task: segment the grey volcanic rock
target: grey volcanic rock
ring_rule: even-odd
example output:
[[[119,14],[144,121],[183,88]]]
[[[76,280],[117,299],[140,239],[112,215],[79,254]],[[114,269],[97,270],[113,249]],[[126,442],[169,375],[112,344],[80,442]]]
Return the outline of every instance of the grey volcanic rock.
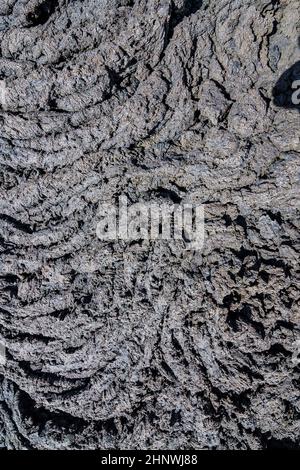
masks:
[[[279,78],[299,60],[299,0],[0,0],[0,23],[2,104],[0,118],[0,243],[0,340],[6,348],[6,362],[0,369],[0,446],[12,449],[257,449],[275,447],[299,448],[299,340],[300,318],[297,272],[299,264],[299,165],[300,141],[298,109],[279,107],[273,101],[273,90]],[[157,201],[205,204],[205,243],[202,251],[185,250],[185,241],[101,241],[96,237],[99,203],[116,203],[120,195],[126,195],[131,202]]]

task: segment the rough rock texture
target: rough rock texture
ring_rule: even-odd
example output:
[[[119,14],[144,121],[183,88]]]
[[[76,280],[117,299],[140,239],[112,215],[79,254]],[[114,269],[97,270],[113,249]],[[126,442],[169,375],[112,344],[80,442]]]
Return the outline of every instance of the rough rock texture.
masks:
[[[1,275],[0,339],[6,348],[6,364],[1,366],[0,417],[0,445],[12,449],[119,449],[257,449],[275,447],[300,447],[299,361],[297,355],[300,321],[297,269],[300,137],[298,109],[276,106],[276,82],[299,61],[299,0],[0,0],[0,77],[6,88],[0,116],[0,207]],[[206,239],[203,252],[185,251],[185,242],[101,242],[95,232],[99,202],[115,201],[123,193],[132,201],[161,201],[201,203],[205,205]]]

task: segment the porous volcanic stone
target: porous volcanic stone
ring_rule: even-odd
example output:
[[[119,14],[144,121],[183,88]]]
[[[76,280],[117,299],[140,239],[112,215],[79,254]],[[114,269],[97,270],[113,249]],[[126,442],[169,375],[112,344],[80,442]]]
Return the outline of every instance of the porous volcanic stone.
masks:
[[[0,367],[0,446],[12,449],[256,449],[275,447],[299,448],[299,340],[300,318],[297,270],[299,263],[299,192],[300,116],[298,107],[288,106],[281,96],[292,72],[299,70],[299,0],[0,0],[0,72],[1,76],[0,151],[0,339],[6,350],[6,363]],[[205,243],[202,251],[187,250],[184,241],[102,241],[95,235],[100,203],[116,204],[120,195],[126,195],[131,203],[140,202],[204,204],[205,210]]]

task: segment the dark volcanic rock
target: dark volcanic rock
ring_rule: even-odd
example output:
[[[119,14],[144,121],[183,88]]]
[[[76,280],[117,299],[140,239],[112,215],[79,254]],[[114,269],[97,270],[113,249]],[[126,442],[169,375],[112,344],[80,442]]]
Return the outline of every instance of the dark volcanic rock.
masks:
[[[299,61],[299,0],[54,0],[0,0],[0,69],[2,105],[0,119],[0,226],[0,340],[6,348],[6,362],[0,369],[0,445],[12,449],[110,449],[252,449],[299,446],[299,295],[297,275],[299,260],[299,111],[276,97],[285,90],[281,77]],[[115,202],[122,193],[133,202],[160,200],[205,205],[206,236],[203,251],[185,251],[185,242],[103,242],[95,236],[99,202]]]

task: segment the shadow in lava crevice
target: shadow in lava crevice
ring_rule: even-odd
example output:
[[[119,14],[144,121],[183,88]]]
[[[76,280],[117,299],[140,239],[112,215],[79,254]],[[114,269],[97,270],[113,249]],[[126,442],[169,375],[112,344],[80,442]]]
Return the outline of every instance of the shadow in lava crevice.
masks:
[[[276,107],[281,107],[291,109],[296,109],[300,112],[300,59],[292,66],[282,74],[278,81],[273,89],[273,101]],[[300,46],[300,37],[298,41]]]

